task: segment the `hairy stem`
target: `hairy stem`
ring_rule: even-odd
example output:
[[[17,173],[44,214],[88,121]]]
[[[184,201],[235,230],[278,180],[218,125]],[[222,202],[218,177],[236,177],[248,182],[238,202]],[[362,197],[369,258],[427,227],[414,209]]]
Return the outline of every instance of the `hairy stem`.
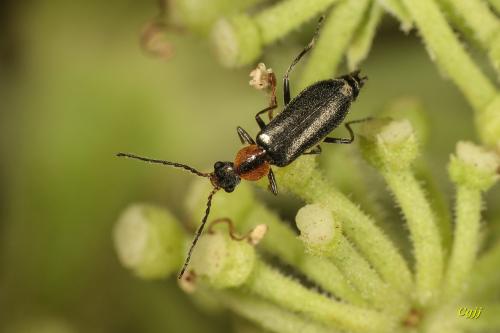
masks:
[[[465,96],[476,112],[476,116],[480,116],[485,112],[497,94],[497,90],[491,82],[480,70],[463,48],[442,14],[434,0],[422,0],[418,1],[408,0],[402,0],[408,10],[412,16],[417,26],[431,57],[443,71],[455,83]],[[497,123],[500,122],[500,116],[496,113],[488,113],[491,118],[480,123],[478,131],[482,136],[483,142],[494,143],[499,139],[498,134],[487,137],[481,133],[482,127],[484,123],[493,122]]]
[[[391,331],[395,324],[394,319],[380,313],[340,302],[334,300],[307,289],[295,281],[285,276],[262,262],[258,261],[255,266],[252,275],[246,283],[247,288],[257,295],[274,302],[285,309],[301,313],[326,324],[353,332],[386,332]]]
[[[349,282],[339,269],[332,263],[325,259],[315,257],[304,253],[304,247],[297,238],[296,234],[279,219],[275,214],[271,212],[263,205],[258,204],[247,218],[240,224],[240,228],[248,230],[258,224],[263,223],[268,226],[268,232],[262,241],[260,245],[265,251],[279,258],[286,263],[295,267],[318,284],[323,288],[337,297],[356,305],[363,305],[367,303],[360,294]]]
[[[465,288],[467,278],[475,260],[479,247],[480,239],[479,235],[480,223],[481,197],[479,189],[472,189],[466,186],[458,186],[455,210],[456,210],[456,218],[455,237],[449,263],[446,274],[446,280],[444,292],[445,297],[452,299],[463,292]]]
[[[394,245],[382,231],[376,226],[374,221],[368,216],[355,204],[344,195],[331,187],[317,168],[313,157],[302,157],[293,164],[285,168],[281,168],[275,172],[280,184],[307,202],[312,203],[320,203],[332,210],[332,214],[342,220],[342,227],[345,234],[368,260],[372,266],[382,277],[388,283],[393,286],[404,295],[409,295],[413,284],[411,274],[406,262]]]
[[[356,30],[359,26],[370,3],[370,0],[345,0],[333,8],[329,14],[320,33],[321,35],[314,48],[306,65],[299,83],[300,90],[319,80],[332,78]]]
[[[255,21],[260,31],[263,45],[267,45],[283,37],[291,31],[316,15],[317,15],[339,0],[320,0],[309,2],[305,2],[301,0],[285,0],[277,3],[273,6],[264,10],[255,16]]]
[[[400,316],[408,310],[408,303],[401,295],[384,283],[376,272],[372,269],[368,263],[345,237],[341,237],[340,241],[335,250],[331,255],[330,258],[339,268],[361,293],[363,297],[369,300],[375,308],[382,310],[389,311],[396,314],[396,316]]]
[[[429,203],[425,196],[424,192],[411,171],[409,169],[398,171],[392,170],[382,173],[402,210],[408,224],[415,254],[416,263],[415,272],[416,276],[417,298],[423,304],[427,303],[436,296],[441,283],[443,266],[443,254],[439,231],[437,227],[435,215],[432,211]]]
[[[375,36],[377,28],[383,15],[383,9],[376,1],[372,1],[368,14],[367,19],[364,20],[359,28],[350,44],[346,54],[348,65],[348,69],[352,71],[358,68],[359,64],[367,57],[372,45],[373,40]]]
[[[493,52],[489,51],[499,47],[500,39],[495,37],[500,37],[500,21],[496,15],[492,12],[486,3],[482,1],[458,0],[438,0],[451,11],[452,15],[457,17],[460,22],[458,26],[473,36],[470,36],[478,41],[482,48],[487,51],[490,58],[490,60],[500,75],[500,66],[499,59],[493,58]],[[462,21],[465,26],[461,27]]]
[[[487,298],[498,297],[500,294],[500,286],[498,282],[500,279],[500,269],[498,269],[500,262],[500,241],[494,247],[481,256],[473,268],[470,277],[469,284],[469,288],[467,291],[467,298],[473,300],[478,300]]]
[[[376,0],[381,6],[391,14],[397,18],[401,23],[401,27],[403,31],[408,32],[412,27],[412,17],[408,11],[403,5],[400,0]]]
[[[221,292],[213,295],[218,299],[228,308],[245,318],[257,323],[263,328],[272,332],[283,333],[295,332],[314,333],[335,333],[339,331],[333,329],[314,322],[292,312],[283,309],[273,304],[244,294],[240,292]]]

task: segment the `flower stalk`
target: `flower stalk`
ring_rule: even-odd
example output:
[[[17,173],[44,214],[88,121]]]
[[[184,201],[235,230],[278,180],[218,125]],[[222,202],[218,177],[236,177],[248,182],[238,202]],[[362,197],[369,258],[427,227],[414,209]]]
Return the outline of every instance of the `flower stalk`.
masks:
[[[441,281],[444,262],[440,236],[435,215],[422,189],[412,172],[411,167],[418,153],[418,144],[410,123],[406,120],[389,122],[383,121],[370,122],[366,123],[361,134],[361,147],[367,160],[381,172],[403,213],[408,224],[416,261],[415,272],[417,298],[420,304],[424,305],[436,299]]]
[[[450,177],[457,186],[456,208],[455,206],[456,217],[455,238],[448,267],[444,292],[448,299],[453,299],[464,293],[467,283],[466,279],[470,272],[480,247],[480,213],[482,205],[481,192],[485,191],[491,187],[499,178],[497,171],[500,166],[500,158],[495,152],[486,150],[467,142],[458,142],[456,156],[452,156],[449,168]]]
[[[321,30],[321,38],[317,41],[315,46],[310,55],[300,79],[298,87],[300,90],[317,81],[334,77],[337,68],[349,46],[349,42],[353,39],[356,31],[360,25],[367,10],[370,4],[370,0],[345,0],[332,8]]]

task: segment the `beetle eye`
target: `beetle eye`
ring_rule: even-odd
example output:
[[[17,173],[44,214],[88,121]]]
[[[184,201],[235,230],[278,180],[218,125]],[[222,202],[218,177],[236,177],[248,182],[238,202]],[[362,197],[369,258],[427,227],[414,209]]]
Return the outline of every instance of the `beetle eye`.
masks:
[[[214,169],[220,169],[223,165],[224,163],[220,161],[216,162],[214,165]]]

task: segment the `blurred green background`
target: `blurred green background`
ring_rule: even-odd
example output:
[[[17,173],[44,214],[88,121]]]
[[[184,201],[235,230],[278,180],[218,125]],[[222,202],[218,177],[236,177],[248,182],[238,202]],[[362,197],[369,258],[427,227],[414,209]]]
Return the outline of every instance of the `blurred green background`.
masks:
[[[12,0],[1,3],[0,127],[0,332],[219,332],[232,330],[233,320],[224,314],[210,315],[198,309],[178,288],[175,280],[147,282],[135,278],[118,263],[111,240],[112,226],[120,212],[131,202],[153,202],[169,208],[183,218],[182,201],[191,176],[182,172],[114,158],[115,152],[124,151],[181,162],[209,170],[215,160],[232,160],[239,143],[235,129],[239,124],[253,134],[258,130],[253,115],[268,103],[263,94],[248,88],[248,68],[229,70],[221,67],[211,54],[208,41],[186,33],[168,35],[176,49],[175,57],[167,62],[146,56],[139,47],[138,36],[145,22],[157,13],[155,2],[119,1],[30,1],[21,3]],[[458,139],[475,140],[470,107],[452,84],[443,80],[414,33],[407,36],[399,31],[396,21],[387,18],[380,29],[370,56],[362,68],[371,78],[352,109],[352,119],[372,114],[398,96],[417,96],[424,104],[430,120],[431,140],[424,153],[442,189],[452,196],[444,167]],[[280,76],[310,34],[296,34],[265,50],[264,62]],[[498,196],[498,188],[488,196],[492,213],[495,209],[492,204]],[[322,147],[325,154],[333,154],[335,147]],[[270,202],[274,206],[287,198],[283,196]]]

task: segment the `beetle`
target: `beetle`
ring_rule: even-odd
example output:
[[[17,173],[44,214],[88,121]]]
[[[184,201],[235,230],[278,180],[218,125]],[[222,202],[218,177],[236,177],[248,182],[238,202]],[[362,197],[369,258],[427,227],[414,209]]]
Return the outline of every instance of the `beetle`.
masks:
[[[163,160],[152,159],[127,153],[118,153],[117,156],[136,159],[147,162],[167,165],[184,169],[199,176],[209,178],[213,188],[207,199],[206,211],[200,226],[197,230],[178,278],[182,277],[188,265],[193,250],[203,230],[209,215],[212,199],[216,192],[221,189],[228,193],[233,192],[242,179],[250,181],[255,181],[267,176],[270,190],[273,194],[278,195],[278,188],[271,166],[282,167],[289,165],[301,155],[306,154],[321,154],[320,142],[332,143],[349,144],[354,141],[354,133],[349,125],[364,121],[369,118],[348,122],[344,124],[349,133],[350,138],[335,138],[327,136],[330,132],[341,124],[348,113],[351,103],[355,101],[367,77],[360,77],[358,71],[333,79],[319,81],[307,87],[291,100],[289,76],[295,66],[313,47],[317,38],[319,26],[310,43],[301,51],[288,68],[283,78],[284,108],[277,116],[273,118],[273,112],[278,106],[275,95],[275,79],[273,73],[271,81],[273,91],[270,105],[255,115],[256,122],[260,128],[255,140],[241,127],[237,126],[237,133],[244,147],[237,152],[234,162],[228,161],[216,161],[213,172],[203,173],[187,165]],[[266,124],[262,118],[262,114],[268,112],[270,121]]]

